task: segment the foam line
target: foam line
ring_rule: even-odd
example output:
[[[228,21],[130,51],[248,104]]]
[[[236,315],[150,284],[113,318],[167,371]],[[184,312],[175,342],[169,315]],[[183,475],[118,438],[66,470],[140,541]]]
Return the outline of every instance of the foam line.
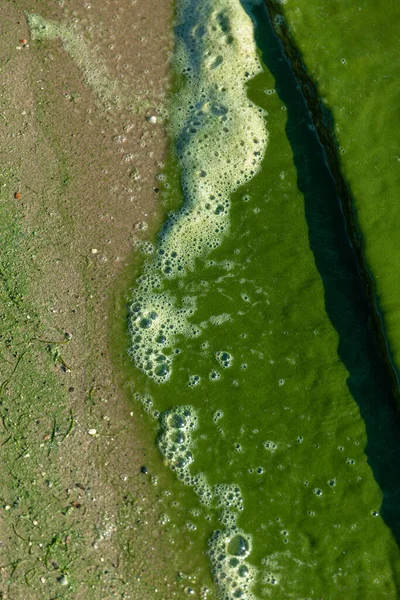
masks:
[[[179,304],[175,295],[165,289],[165,283],[195,269],[196,259],[206,257],[214,248],[218,247],[229,230],[230,218],[230,198],[233,192],[252,178],[259,169],[266,147],[268,137],[265,124],[265,112],[247,98],[246,83],[262,69],[255,46],[253,25],[239,0],[178,0],[175,60],[176,76],[184,82],[171,100],[171,129],[182,171],[183,206],[167,222],[158,240],[155,257],[149,258],[145,265],[142,277],[138,280],[131,309],[130,326],[133,341],[131,355],[138,368],[160,384],[170,377],[173,356],[172,351],[177,333],[196,337],[202,330],[189,322],[197,307],[193,297],[185,298]]]

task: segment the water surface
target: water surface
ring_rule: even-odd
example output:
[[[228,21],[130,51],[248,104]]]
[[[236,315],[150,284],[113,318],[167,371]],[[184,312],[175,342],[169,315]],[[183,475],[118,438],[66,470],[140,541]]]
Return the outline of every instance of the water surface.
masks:
[[[176,501],[167,512],[177,532],[186,527],[193,541],[192,551],[206,551],[221,598],[310,598],[329,597],[392,598],[396,596],[398,551],[392,532],[381,517],[382,492],[390,494],[390,460],[397,456],[397,436],[386,378],[368,329],[368,307],[358,283],[357,268],[346,236],[335,187],[304,102],[268,20],[260,7],[256,36],[264,65],[260,71],[255,67],[238,85],[247,85],[251,137],[245,139],[246,151],[231,154],[245,180],[225,180],[233,171],[210,147],[195,154],[201,131],[213,136],[216,127],[239,125],[233,94],[214,96],[206,84],[192,86],[185,61],[177,62],[177,71],[190,82],[183,83],[183,94],[199,94],[190,101],[200,114],[194,124],[188,112],[175,133],[183,183],[178,189],[167,169],[168,197],[184,197],[183,207],[166,224],[137,284],[130,318],[136,364],[136,401],[142,403],[158,428],[158,443],[165,462],[177,475]],[[228,46],[235,45],[237,22],[250,24],[242,4],[221,2],[205,5],[205,25],[185,21],[185,11],[179,12],[178,43],[196,49],[190,67],[201,71],[209,64],[214,70],[233,57]],[[232,129],[220,140],[234,148],[244,138]],[[225,38],[226,55],[215,43],[216,22]],[[178,88],[175,109],[185,100]],[[261,153],[251,146],[261,140]],[[211,171],[211,184],[201,183]],[[251,164],[247,157],[250,150],[256,160]],[[201,37],[201,43],[193,46],[194,36]],[[213,196],[207,209],[206,193]],[[216,226],[213,239],[206,235]],[[215,222],[221,214],[222,229]],[[190,9],[190,1],[179,5]],[[210,83],[218,87],[217,76]]]

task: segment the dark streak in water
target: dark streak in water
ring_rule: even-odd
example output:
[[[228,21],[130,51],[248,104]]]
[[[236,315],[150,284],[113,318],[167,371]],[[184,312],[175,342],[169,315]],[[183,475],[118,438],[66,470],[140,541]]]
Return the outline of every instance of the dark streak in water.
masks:
[[[349,372],[347,384],[365,423],[368,441],[365,451],[371,468],[383,494],[381,514],[400,546],[400,430],[398,380],[391,358],[376,300],[373,280],[365,261],[361,236],[357,224],[350,190],[340,171],[340,162],[333,130],[333,117],[318,98],[316,86],[307,74],[299,53],[280,17],[278,37],[271,22],[276,22],[277,8],[266,0],[267,7],[263,5],[255,7],[251,12],[256,24],[256,40],[264,62],[275,78],[277,93],[286,106],[288,116],[286,132],[291,145],[298,176],[298,186],[304,197],[310,246],[324,286],[326,311],[339,336],[338,354]]]
[[[308,74],[304,63],[291,35],[286,22],[279,8],[272,2],[265,0],[268,13],[272,23],[276,22],[275,31],[283,45],[283,50],[290,63],[297,81],[301,85],[301,90],[314,125],[320,142],[324,149],[326,160],[335,182],[337,194],[345,220],[346,232],[354,251],[360,276],[370,305],[371,328],[376,340],[377,350],[387,364],[389,375],[393,382],[393,393],[396,399],[398,410],[400,406],[400,384],[399,375],[393,362],[385,330],[383,319],[379,309],[373,276],[368,267],[365,256],[362,234],[358,225],[353,196],[350,188],[341,171],[338,145],[334,133],[334,120],[331,111],[325,107],[319,98],[317,86]]]

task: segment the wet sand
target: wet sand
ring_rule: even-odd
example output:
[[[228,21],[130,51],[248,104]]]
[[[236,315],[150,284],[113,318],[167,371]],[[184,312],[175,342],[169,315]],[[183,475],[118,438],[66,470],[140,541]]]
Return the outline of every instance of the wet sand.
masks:
[[[140,467],[160,463],[153,441],[129,403],[128,393],[118,382],[111,341],[116,336],[113,319],[124,314],[124,293],[128,291],[135,260],[135,242],[152,235],[163,214],[156,187],[166,152],[166,137],[163,121],[172,43],[172,8],[170,0],[158,1],[156,10],[150,1],[44,2],[20,1],[0,7],[1,203],[5,211],[0,218],[1,229],[18,223],[18,246],[2,236],[2,261],[7,255],[9,270],[2,268],[3,328],[3,366],[0,408],[3,421],[0,444],[4,444],[0,490],[0,590],[2,598],[164,598],[181,597],[183,589],[175,574],[184,567],[182,555],[170,552],[170,543],[158,523],[162,499],[151,473],[143,474]],[[32,40],[23,11],[37,12],[44,18],[68,24],[99,63],[82,68],[57,40]],[[88,70],[99,67],[113,90],[110,99],[87,83]],[[19,303],[7,298],[8,280],[18,288],[20,274],[25,280]],[[25,428],[23,442],[18,437],[20,428]],[[20,419],[25,409],[29,425]],[[121,361],[126,349],[121,339]]]

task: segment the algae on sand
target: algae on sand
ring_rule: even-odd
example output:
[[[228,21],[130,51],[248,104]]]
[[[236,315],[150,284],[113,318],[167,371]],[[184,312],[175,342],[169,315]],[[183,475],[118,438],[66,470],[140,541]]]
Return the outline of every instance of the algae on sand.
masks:
[[[32,35],[32,39],[38,41],[60,39],[65,50],[80,68],[87,83],[100,100],[107,104],[115,104],[117,100],[117,95],[115,82],[113,82],[105,66],[101,64],[95,54],[91,49],[77,30],[75,26],[44,19],[41,15],[26,12],[26,18]]]

